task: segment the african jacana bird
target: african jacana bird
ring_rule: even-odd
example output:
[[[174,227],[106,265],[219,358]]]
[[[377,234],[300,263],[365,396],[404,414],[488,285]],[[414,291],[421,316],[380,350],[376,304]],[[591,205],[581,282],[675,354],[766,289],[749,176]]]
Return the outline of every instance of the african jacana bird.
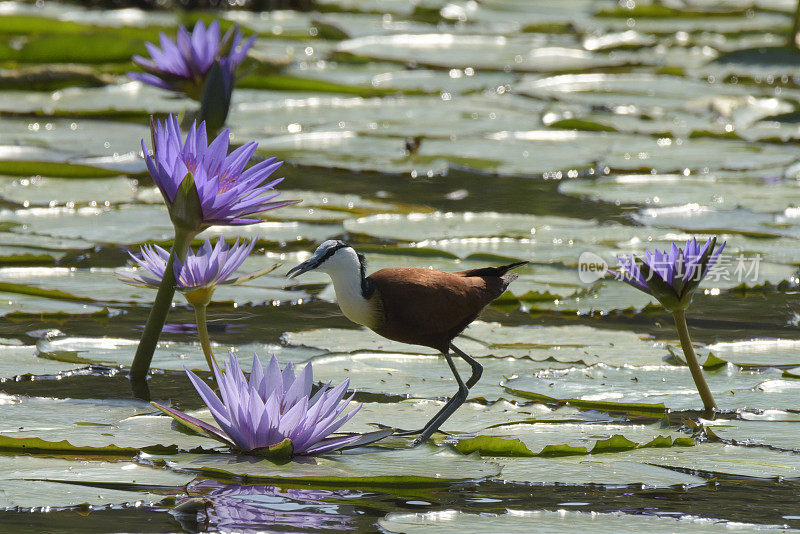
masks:
[[[286,275],[291,278],[308,271],[315,270],[328,274],[332,280],[339,306],[344,315],[352,321],[367,327],[385,338],[409,344],[431,347],[443,354],[458,384],[459,390],[422,429],[404,434],[420,434],[413,445],[424,442],[451,416],[466,399],[470,388],[480,379],[483,368],[478,362],[451,343],[468,325],[476,319],[485,306],[500,296],[518,275],[507,272],[527,262],[519,262],[497,267],[488,267],[452,273],[422,268],[400,267],[386,268],[366,276],[366,259],[343,240],[327,240],[318,247],[311,258],[291,269]],[[450,349],[471,366],[472,374],[464,384],[450,356]]]

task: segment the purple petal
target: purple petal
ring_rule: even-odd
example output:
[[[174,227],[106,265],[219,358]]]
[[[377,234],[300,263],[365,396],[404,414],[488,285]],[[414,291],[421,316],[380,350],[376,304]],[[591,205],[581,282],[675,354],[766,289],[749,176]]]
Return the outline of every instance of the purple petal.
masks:
[[[210,438],[215,439],[229,445],[234,445],[221,430],[203,421],[178,410],[155,403],[151,402],[152,405],[167,415],[173,418],[182,424],[191,429]]]

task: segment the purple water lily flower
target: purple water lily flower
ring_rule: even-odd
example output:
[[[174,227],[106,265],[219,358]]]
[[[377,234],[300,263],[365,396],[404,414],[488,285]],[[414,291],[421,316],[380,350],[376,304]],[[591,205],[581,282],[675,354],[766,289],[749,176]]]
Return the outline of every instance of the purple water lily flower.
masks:
[[[670,311],[687,308],[694,292],[718,258],[725,246],[725,241],[716,249],[716,236],[700,246],[695,238],[687,241],[684,247],[680,249],[674,242],[669,251],[645,251],[645,260],[632,256],[618,257],[619,271],[613,274],[619,279],[655,297]]]
[[[178,290],[185,292],[211,288],[218,285],[235,283],[241,279],[232,276],[252,251],[256,240],[239,243],[238,238],[230,247],[221,236],[214,246],[208,239],[195,253],[190,247],[183,262],[175,257],[173,268]],[[159,286],[164,275],[170,253],[157,245],[143,245],[139,254],[129,253],[132,259],[144,271],[135,273],[121,275],[122,281],[131,285],[155,288]]]
[[[177,226],[196,233],[211,225],[246,225],[262,222],[252,216],[257,213],[294,204],[299,201],[270,202],[281,193],[272,191],[284,178],[264,183],[267,178],[283,164],[273,157],[258,163],[245,170],[245,165],[249,162],[257,147],[257,143],[249,142],[228,154],[229,140],[229,129],[224,130],[209,144],[207,140],[205,122],[191,126],[184,142],[181,135],[178,119],[171,114],[164,123],[156,120],[153,124],[154,155],[150,157],[143,139],[142,147],[146,163],[150,173],[168,205],[173,223]]]
[[[716,237],[712,237],[701,247],[695,238],[687,241],[684,247],[680,249],[674,242],[669,251],[656,251],[652,253],[646,250],[645,259],[633,257],[618,257],[619,271],[612,273],[619,279],[655,297],[673,315],[686,361],[705,408],[710,415],[717,407],[693,348],[686,321],[685,312],[697,287],[718,259],[726,243],[716,247]]]
[[[238,28],[229,30],[222,37],[218,20],[213,20],[207,28],[202,20],[197,22],[191,33],[182,25],[178,28],[176,42],[161,32],[159,36],[161,48],[149,42],[145,44],[151,58],[135,55],[132,60],[146,72],[128,72],[128,76],[147,84],[168,90],[185,93],[199,102],[206,78],[214,63],[219,62],[223,81],[229,95],[232,90],[235,70],[242,63],[255,40],[255,36],[243,42],[241,33]]]
[[[289,455],[313,455],[372,442],[391,434],[392,430],[369,433],[329,437],[360,411],[361,404],[345,415],[344,411],[353,397],[343,400],[349,383],[349,378],[334,388],[324,384],[312,397],[312,365],[308,363],[296,378],[291,362],[281,372],[277,359],[273,356],[265,370],[255,355],[249,381],[245,377],[234,354],[230,353],[224,374],[215,364],[213,369],[222,399],[199,377],[187,369],[188,376],[221,428],[217,428],[177,410],[152,403],[161,411],[193,429],[242,451],[268,452],[290,445]]]

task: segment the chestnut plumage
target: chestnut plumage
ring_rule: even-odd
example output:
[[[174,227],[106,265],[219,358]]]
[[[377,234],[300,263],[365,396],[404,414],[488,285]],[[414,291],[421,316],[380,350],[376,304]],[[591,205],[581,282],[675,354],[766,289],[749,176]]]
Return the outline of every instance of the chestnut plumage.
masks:
[[[421,434],[414,444],[425,442],[467,398],[468,390],[481,378],[482,366],[451,343],[481,312],[486,306],[501,295],[518,275],[508,271],[528,262],[519,262],[497,267],[488,267],[457,272],[448,272],[421,268],[401,267],[385,268],[367,276],[365,259],[344,241],[330,240],[320,245],[311,258],[290,270],[286,276],[293,277],[311,270],[325,272],[331,277],[339,305],[344,315],[356,323],[364,325],[385,338],[409,344],[427,346],[440,351],[447,361],[459,386],[459,390],[437,414],[420,431],[408,432]],[[472,374],[465,384],[458,373],[450,355],[451,350],[471,365]]]
[[[389,339],[405,343],[427,346],[446,353],[453,339],[475,320],[486,306],[501,295],[512,281],[519,276],[508,271],[526,262],[520,262],[498,267],[491,267],[451,273],[432,269],[401,267],[381,269],[366,278],[374,284],[377,297],[376,305],[381,307],[383,323],[376,327],[371,327],[375,332]]]

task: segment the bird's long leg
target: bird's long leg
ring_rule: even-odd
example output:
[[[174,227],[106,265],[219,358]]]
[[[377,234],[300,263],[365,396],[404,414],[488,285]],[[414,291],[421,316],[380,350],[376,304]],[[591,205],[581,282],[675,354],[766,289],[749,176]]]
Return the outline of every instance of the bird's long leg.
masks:
[[[478,362],[451,343],[450,346],[453,351],[470,365],[472,373],[465,385],[448,353],[444,355],[459,385],[459,392],[448,401],[423,429],[421,435],[413,443],[417,445],[427,440],[458,408],[466,400],[469,389],[477,383],[482,375],[483,368]]]
[[[442,424],[464,403],[467,398],[469,390],[461,378],[449,353],[444,353],[444,356],[457,382],[459,387],[458,391],[423,428],[419,437],[415,439],[412,445],[416,446],[428,440],[433,433],[437,431]]]
[[[395,435],[403,436],[421,434],[439,418],[444,413],[450,414],[456,410],[449,411],[451,405],[458,401],[457,397],[453,395],[445,404],[430,420],[422,429],[414,430],[400,430],[395,432]],[[448,363],[455,376],[460,389],[463,382],[455,367],[449,355],[445,355],[448,361]],[[379,425],[382,427],[386,425]],[[435,429],[431,434],[437,430]]]
[[[464,384],[449,354],[444,355],[459,385],[459,392],[450,399],[448,401],[421,430],[415,431],[403,431],[397,432],[397,435],[405,435],[422,434],[414,442],[415,446],[427,440],[457,409],[466,399],[469,389],[477,383],[481,377],[483,368],[477,361],[462,351],[452,343],[450,346],[454,352],[468,363],[472,369],[472,373],[466,384]]]
[[[462,351],[453,344],[451,342],[450,346],[452,350],[469,364],[472,370],[472,374],[466,383],[467,388],[471,389],[479,380],[482,374],[483,368],[477,361]]]

